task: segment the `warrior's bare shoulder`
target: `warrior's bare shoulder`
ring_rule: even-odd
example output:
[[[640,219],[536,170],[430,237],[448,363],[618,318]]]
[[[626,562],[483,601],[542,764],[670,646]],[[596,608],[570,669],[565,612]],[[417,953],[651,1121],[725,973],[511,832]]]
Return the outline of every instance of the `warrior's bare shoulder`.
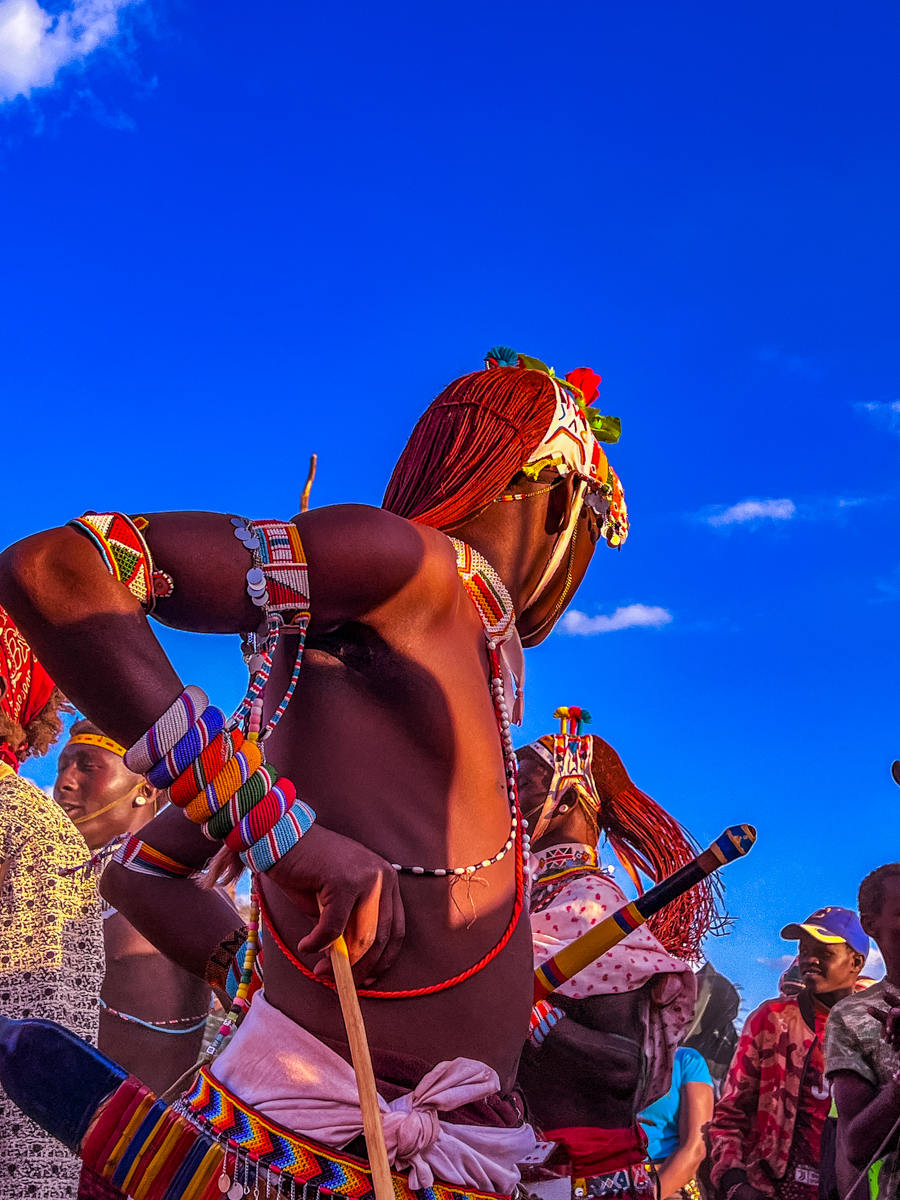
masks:
[[[431,622],[443,619],[456,598],[458,586],[453,549],[445,535],[379,508],[348,503],[316,509],[292,518],[300,533],[308,563],[313,629],[327,630],[349,621],[413,620]],[[230,515],[206,512],[140,513],[147,523],[142,532],[157,568],[171,576],[174,586],[171,596],[158,601],[154,616],[167,626],[198,632],[234,633],[256,628],[260,617],[246,590],[246,572],[253,565],[246,547],[237,539]],[[105,571],[92,544],[73,528],[65,527],[33,535],[3,553],[0,572],[5,587],[23,591],[48,615],[77,617],[92,609],[90,593],[97,590],[98,574]],[[122,606],[128,607],[129,598],[123,587]]]

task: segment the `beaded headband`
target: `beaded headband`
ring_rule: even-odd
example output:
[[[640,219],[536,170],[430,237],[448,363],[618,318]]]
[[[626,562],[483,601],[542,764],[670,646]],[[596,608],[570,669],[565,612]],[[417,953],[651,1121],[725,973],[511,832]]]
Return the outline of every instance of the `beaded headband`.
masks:
[[[86,733],[79,733],[69,739],[69,745],[75,745],[80,744],[98,747],[107,750],[124,759],[126,753],[126,749],[113,740],[102,735]]]
[[[554,578],[571,547],[578,519],[584,506],[591,508],[598,519],[601,535],[610,547],[621,549],[628,535],[629,524],[623,489],[600,444],[618,442],[622,425],[618,418],[601,415],[598,409],[589,406],[597,397],[601,377],[588,368],[577,368],[564,378],[556,376],[555,371],[540,360],[520,354],[508,347],[499,346],[491,349],[485,357],[486,369],[511,368],[540,371],[549,377],[554,389],[556,403],[550,423],[542,441],[521,469],[535,481],[544,469],[555,469],[560,476],[575,475],[577,483],[566,528],[559,535],[541,578],[523,607],[523,611],[536,603]]]

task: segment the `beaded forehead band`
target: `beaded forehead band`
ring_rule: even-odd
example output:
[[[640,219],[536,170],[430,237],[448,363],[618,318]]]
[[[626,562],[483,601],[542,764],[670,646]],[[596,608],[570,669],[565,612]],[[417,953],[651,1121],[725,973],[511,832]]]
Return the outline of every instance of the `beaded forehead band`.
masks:
[[[126,753],[126,749],[113,740],[102,735],[86,733],[79,733],[69,739],[69,745],[82,745],[95,746],[107,750],[124,759]]]

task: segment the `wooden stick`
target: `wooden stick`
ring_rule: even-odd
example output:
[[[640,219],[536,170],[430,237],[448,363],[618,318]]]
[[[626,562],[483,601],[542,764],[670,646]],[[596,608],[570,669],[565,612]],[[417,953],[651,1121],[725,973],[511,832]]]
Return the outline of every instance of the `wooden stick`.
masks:
[[[310,496],[316,473],[317,461],[317,453],[311,455],[309,471],[306,483],[302,491],[300,499],[300,513],[308,512]]]
[[[376,1200],[394,1200],[395,1196],[374,1075],[365,1028],[345,940],[342,935],[330,947],[330,956],[355,1072],[363,1123]]]

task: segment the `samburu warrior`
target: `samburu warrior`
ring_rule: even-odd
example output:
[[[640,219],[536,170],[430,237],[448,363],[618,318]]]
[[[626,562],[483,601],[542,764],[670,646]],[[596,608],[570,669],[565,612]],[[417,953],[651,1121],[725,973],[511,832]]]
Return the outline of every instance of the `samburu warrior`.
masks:
[[[589,408],[600,378],[583,367],[563,381],[542,364],[501,348],[489,354],[486,369],[450,384],[421,418],[395,470],[381,509],[350,505],[315,510],[286,524],[207,513],[96,514],[18,543],[0,560],[0,594],[71,698],[103,732],[130,748],[126,763],[168,791],[173,803],[131,843],[103,881],[106,895],[154,944],[199,976],[216,972],[241,938],[229,907],[191,878],[225,842],[224,858],[238,854],[257,872],[266,989],[186,1103],[193,1125],[244,1151],[252,1172],[263,1128],[295,1133],[277,1164],[285,1187],[334,1180],[336,1156],[361,1130],[342,1020],[323,952],[343,931],[355,966],[385,1117],[385,1135],[400,1187],[510,1192],[518,1177],[515,1164],[534,1142],[512,1089],[531,1002],[533,953],[527,919],[522,919],[525,839],[518,811],[510,727],[522,678],[521,648],[545,639],[583,579],[598,538],[619,546],[628,532],[622,492],[597,438],[616,440],[619,424]],[[246,650],[254,674],[236,725],[179,680],[146,621],[149,610],[165,625],[202,632],[256,631]],[[99,1160],[123,1152],[105,1126],[92,1142],[94,1165],[117,1181],[131,1179],[158,1146],[151,1128],[140,1162]],[[244,1106],[243,1133],[215,1124],[225,1102]],[[200,1196],[202,1166],[187,1151],[181,1175]]]
[[[711,883],[701,883],[675,901],[536,1006],[531,1035],[520,1064],[519,1081],[542,1138],[557,1145],[525,1186],[548,1200],[574,1196],[611,1197],[655,1193],[655,1184],[644,1166],[647,1145],[637,1114],[669,1090],[675,1051],[693,1016],[696,982],[686,958],[695,959],[715,913]],[[598,840],[604,834],[613,853],[640,890],[643,876],[657,883],[694,859],[695,850],[680,824],[634,785],[616,751],[601,738],[583,733],[582,726],[591,716],[579,707],[563,707],[554,714],[561,720],[561,731],[520,749],[520,802],[533,832],[531,919],[535,958],[538,965],[625,905],[625,895],[598,860]]]

